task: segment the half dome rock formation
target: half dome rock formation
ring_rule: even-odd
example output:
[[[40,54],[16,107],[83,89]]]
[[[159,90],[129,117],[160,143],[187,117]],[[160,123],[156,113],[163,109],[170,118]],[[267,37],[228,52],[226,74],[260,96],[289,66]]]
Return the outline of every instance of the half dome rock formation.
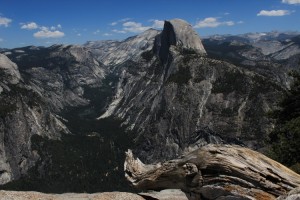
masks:
[[[174,19],[169,21],[165,21],[164,27],[162,33],[157,37],[156,44],[156,49],[158,52],[158,54],[163,63],[165,63],[168,61],[169,53],[169,49],[171,45],[180,47],[180,48],[194,51],[200,54],[206,54],[206,52],[202,44],[200,37],[190,24],[185,21],[181,19]]]
[[[274,199],[279,196],[287,193],[291,190],[300,186],[300,176],[294,172],[273,160],[259,153],[249,149],[234,145],[215,145],[211,144],[200,148],[178,159],[152,165],[145,165],[139,159],[135,159],[131,151],[128,151],[124,166],[127,179],[137,188],[145,190],[180,189],[196,198],[211,199]]]
[[[2,82],[4,78],[7,80],[4,82],[11,84],[17,84],[19,81],[21,77],[18,69],[17,65],[11,61],[8,57],[2,54],[0,54],[0,82]],[[4,76],[6,77],[2,77],[3,76]]]

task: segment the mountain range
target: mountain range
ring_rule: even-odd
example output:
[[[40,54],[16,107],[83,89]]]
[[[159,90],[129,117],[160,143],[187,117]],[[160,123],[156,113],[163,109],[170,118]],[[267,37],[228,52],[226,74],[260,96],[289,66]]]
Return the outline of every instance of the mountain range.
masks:
[[[136,36],[120,41],[90,41],[83,45],[54,45],[50,47],[39,47],[31,46],[0,50],[0,183],[4,189],[34,190],[49,192],[128,190],[122,169],[125,157],[124,153],[129,147],[146,164],[175,158],[210,143],[238,144],[259,151],[264,152],[268,135],[275,124],[266,114],[275,109],[282,95],[290,86],[292,80],[288,75],[288,71],[299,68],[300,60],[300,33],[252,33],[241,35],[216,35],[202,40],[188,23],[179,19],[166,21],[162,31],[150,29]]]

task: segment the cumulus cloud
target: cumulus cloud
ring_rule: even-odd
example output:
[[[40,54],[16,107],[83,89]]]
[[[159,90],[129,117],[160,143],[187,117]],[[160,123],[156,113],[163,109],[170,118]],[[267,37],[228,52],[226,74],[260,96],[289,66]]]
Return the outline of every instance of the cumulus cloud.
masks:
[[[60,38],[65,36],[64,32],[57,30],[62,28],[60,24],[59,24],[56,26],[47,27],[45,26],[39,26],[34,22],[29,22],[31,23],[23,24],[21,27],[21,29],[33,30],[34,29],[38,29],[40,30],[36,32],[32,35],[36,38]]]
[[[300,0],[282,0],[282,3],[293,4],[300,4]]]
[[[112,26],[116,26],[117,24],[131,20],[131,18],[124,18],[119,20],[118,20],[109,24]]]
[[[127,21],[122,24],[122,28],[121,30],[115,29],[112,30],[112,32],[125,34],[126,33],[130,33],[128,32],[135,33],[140,33],[147,30],[151,28],[155,28],[158,29],[163,28],[164,24],[164,21],[155,19],[155,20],[153,19],[148,21],[153,23],[152,24],[151,26],[146,26],[141,23],[133,21]]]
[[[13,20],[8,18],[2,17],[0,15],[0,26],[3,26],[8,27],[8,26],[12,21]]]
[[[23,24],[22,23],[21,29],[33,30],[38,28],[38,25],[34,22],[29,22],[31,23]]]
[[[127,32],[139,33],[144,31],[152,27],[147,26],[144,26],[140,23],[135,22],[131,21],[129,21],[124,23],[123,24],[123,30]]]
[[[195,28],[214,28],[220,26],[232,26],[236,24],[232,21],[219,21],[219,19],[217,18],[212,17],[208,17],[203,20],[198,21],[194,27]]]
[[[50,30],[49,29],[44,27],[44,28],[39,31],[35,33],[34,32],[34,37],[39,38],[60,38],[65,36],[66,35],[62,32],[57,30],[54,31]]]
[[[58,29],[61,29],[62,27],[59,23],[58,25],[49,27],[45,26],[40,26],[36,23],[34,22],[30,22],[28,23],[21,23],[21,29],[32,30],[38,29],[40,30],[36,32],[32,35],[36,38],[60,38],[65,36],[64,32],[59,31]]]
[[[113,28],[112,32],[125,34],[126,32],[127,31],[114,29]]]
[[[291,14],[291,11],[287,10],[268,10],[270,11],[266,10],[262,10],[256,15],[259,16],[271,16],[269,17],[278,16],[283,16]]]
[[[164,27],[164,21],[162,20],[150,20],[150,22],[153,22],[152,28],[156,28],[159,29]]]

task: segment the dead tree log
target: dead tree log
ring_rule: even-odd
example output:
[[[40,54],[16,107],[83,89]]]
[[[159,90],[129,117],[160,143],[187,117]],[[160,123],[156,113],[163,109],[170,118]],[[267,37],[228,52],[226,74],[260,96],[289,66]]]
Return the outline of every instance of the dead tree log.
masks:
[[[278,196],[285,194],[292,189],[300,186],[300,176],[286,167],[275,161],[259,153],[249,149],[238,146],[228,145],[212,145],[212,144],[200,148],[178,159],[152,165],[145,165],[140,160],[135,158],[130,150],[126,153],[126,159],[124,165],[125,171],[125,175],[130,182],[136,187],[140,189],[147,190],[176,189],[180,189],[190,194],[197,195],[209,199],[216,199],[228,196],[237,197],[242,195],[243,198],[250,199],[273,199]]]

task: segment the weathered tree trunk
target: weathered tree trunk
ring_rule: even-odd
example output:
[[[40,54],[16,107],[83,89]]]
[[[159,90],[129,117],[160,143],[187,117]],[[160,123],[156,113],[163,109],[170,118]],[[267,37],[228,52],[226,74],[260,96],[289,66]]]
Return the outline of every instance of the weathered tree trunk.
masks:
[[[147,190],[176,189],[180,189],[191,195],[208,199],[224,199],[224,197],[230,198],[253,199],[273,199],[278,196],[286,193],[296,187],[300,186],[300,175],[299,175],[275,161],[259,153],[249,149],[237,146],[227,145],[207,145],[184,156],[179,159],[168,161],[164,163],[159,163],[155,165],[145,165],[139,159],[135,159],[130,149],[126,154],[127,155],[124,166],[125,170],[125,175],[130,182],[137,188]]]

